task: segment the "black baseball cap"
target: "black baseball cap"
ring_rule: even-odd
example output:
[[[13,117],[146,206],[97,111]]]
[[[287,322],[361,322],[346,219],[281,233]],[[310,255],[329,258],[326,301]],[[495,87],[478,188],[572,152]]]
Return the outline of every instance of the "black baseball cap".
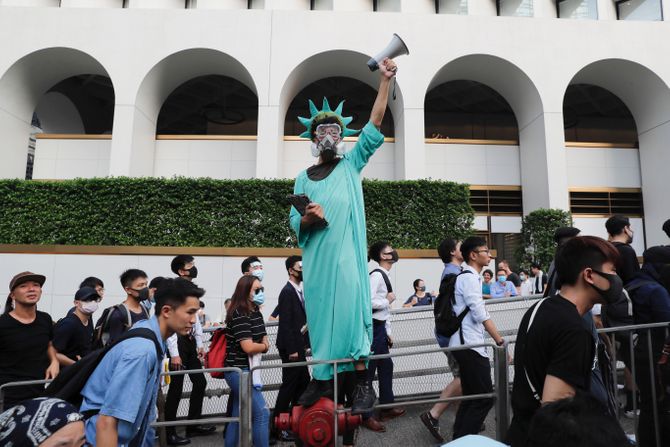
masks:
[[[101,298],[97,291],[92,287],[85,286],[79,289],[76,293],[74,299],[80,301],[91,301],[96,300]]]

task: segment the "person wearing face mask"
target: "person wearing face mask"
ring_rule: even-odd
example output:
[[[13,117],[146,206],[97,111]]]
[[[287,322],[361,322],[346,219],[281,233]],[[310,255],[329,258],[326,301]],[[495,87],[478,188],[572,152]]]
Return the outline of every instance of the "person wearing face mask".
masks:
[[[200,320],[197,317],[191,330],[186,334],[175,334],[168,338],[167,343],[170,371],[184,370],[197,370],[202,368],[202,362],[205,352],[203,341],[203,332]],[[192,389],[189,399],[188,420],[201,419],[206,382],[204,374],[200,373],[187,374],[192,384]],[[166,398],[165,413],[165,421],[176,420],[179,404],[182,398],[184,375],[173,375],[171,379]],[[190,443],[190,437],[210,435],[217,429],[214,425],[188,425],[185,432],[186,436],[180,436],[177,432],[176,427],[167,427],[166,432],[168,445],[185,445]],[[178,255],[171,261],[171,270],[182,279],[191,282],[198,276],[198,271],[193,257],[189,255]]]
[[[426,292],[426,288],[425,283],[422,279],[416,279],[413,283],[414,293],[403,303],[403,307],[407,308],[417,306],[432,305],[436,294],[434,293]]]
[[[290,223],[308,269],[304,272],[304,289],[311,346],[314,360],[330,360],[349,358],[354,362],[337,364],[339,372],[354,371],[358,383],[353,394],[352,413],[357,414],[365,413],[373,407],[376,396],[367,375],[365,359],[369,354],[373,331],[370,292],[366,258],[367,243],[364,200],[362,186],[362,172],[370,159],[384,142],[384,135],[379,131],[387,107],[389,88],[397,69],[396,63],[386,57],[379,66],[380,79],[378,92],[367,123],[361,131],[353,148],[347,151],[343,146],[345,137],[356,135],[359,131],[348,128],[354,118],[342,116],[343,101],[333,111],[325,97],[320,111],[311,100],[309,104],[310,117],[298,117],[306,129],[300,136],[311,140],[312,154],[318,157],[314,165],[297,174],[293,194],[307,196],[310,201],[302,213],[294,206],[290,208]],[[313,366],[313,380],[299,401],[302,405],[311,406],[322,397],[333,397],[333,366],[328,363]]]
[[[392,303],[396,300],[389,277],[393,265],[398,262],[398,253],[390,244],[384,241],[377,241],[369,249],[369,257],[380,265],[370,273],[370,284],[372,300],[373,336],[371,350],[376,355],[389,353],[389,349],[393,344],[390,331],[390,312]],[[378,373],[379,387],[379,404],[392,404],[395,399],[393,391],[393,360],[389,358],[378,360],[370,360],[368,367],[368,375],[370,382]],[[378,420],[371,411],[364,416],[363,426],[374,431],[385,431],[385,427],[380,422],[404,415],[406,411],[400,407],[381,410]]]
[[[279,321],[276,343],[282,363],[301,362],[306,361],[306,351],[309,347],[309,338],[307,333],[305,307],[302,285],[302,258],[298,256],[291,256],[286,259],[285,264],[288,274],[288,282],[280,292],[278,300],[278,306],[281,317]],[[287,368],[282,369],[282,383],[278,393],[274,412],[275,416],[281,413],[288,412],[292,405],[296,405],[298,400],[310,382],[310,374],[307,366]],[[277,433],[281,441],[290,442],[293,436],[288,433]]]
[[[517,291],[515,285],[510,281],[508,279],[507,272],[503,269],[498,269],[497,274],[497,280],[490,285],[491,298],[497,298],[512,297],[517,295]]]
[[[631,227],[630,221],[628,217],[621,215],[614,215],[607,220],[605,225],[608,235],[608,240],[616,247],[620,254],[619,263],[617,266],[617,271],[625,286],[631,280],[634,274],[640,270],[640,267],[635,250],[631,246],[634,237],[634,233]]]
[[[126,294],[126,298],[121,304],[113,306],[105,310],[96,324],[95,331],[101,334],[100,337],[96,336],[98,340],[94,340],[94,347],[98,347],[105,346],[112,343],[139,321],[144,320],[149,318],[149,313],[141,303],[149,298],[149,292],[147,275],[144,271],[137,269],[127,269],[120,277],[121,284]]]
[[[75,311],[69,314],[57,322],[54,328],[54,346],[58,352],[57,356],[61,366],[67,366],[72,364],[83,357],[91,351],[93,332],[93,325],[91,321],[92,316],[98,308],[101,297],[93,287],[82,287],[75,294],[74,301]]]
[[[533,294],[533,282],[530,277],[527,270],[523,269],[519,271],[519,278],[521,283],[520,286],[520,296],[528,296]]]
[[[250,256],[243,260],[241,264],[241,270],[243,275],[252,275],[258,278],[262,282],[264,278],[264,272],[263,265],[260,259],[256,256]]]
[[[262,315],[258,307],[264,303],[264,290],[259,280],[254,275],[246,275],[239,278],[225,321],[226,325],[227,353],[225,363],[225,367],[235,367],[248,371],[251,365],[260,364],[260,356],[269,350],[269,342]],[[253,373],[253,380],[251,409],[252,417],[251,426],[254,447],[267,447],[269,443],[269,409],[261,391],[260,374]],[[240,378],[238,372],[225,372],[224,377],[230,389],[230,400],[232,408],[232,417],[237,417],[239,413],[239,390]],[[232,422],[228,424],[225,434],[225,447],[234,447],[238,445],[239,437],[239,423]]]
[[[634,312],[635,324],[657,323],[670,321],[670,246],[656,246],[648,249],[643,253],[643,264],[641,270],[634,275],[627,287],[634,305]],[[656,368],[650,368],[650,360],[653,366],[658,363],[666,336],[664,328],[650,330],[651,334],[651,348],[652,358],[649,359],[649,349],[647,331],[639,331],[637,344],[635,350],[636,383],[639,391],[640,399],[639,432],[638,445],[643,447],[656,446],[654,427],[653,406],[657,405],[660,423],[659,432],[661,439],[660,445],[666,446],[670,444],[670,427],[667,421],[667,412],[663,411],[662,406],[652,393],[651,386],[652,375],[657,384],[656,391],[662,396],[662,387],[658,385],[659,377]]]
[[[595,304],[611,302],[619,297],[623,288],[622,281],[615,273],[619,254],[612,244],[598,237],[584,236],[571,239],[560,248],[555,259],[558,278],[561,287],[557,294],[538,302],[527,311],[519,326],[514,354],[514,365],[515,371],[512,398],[513,419],[508,432],[507,443],[514,447],[527,445],[529,428],[533,416],[542,405],[573,396],[578,392],[590,392],[592,367],[597,361],[596,342],[582,318]],[[608,409],[601,403],[601,412],[606,413]]]

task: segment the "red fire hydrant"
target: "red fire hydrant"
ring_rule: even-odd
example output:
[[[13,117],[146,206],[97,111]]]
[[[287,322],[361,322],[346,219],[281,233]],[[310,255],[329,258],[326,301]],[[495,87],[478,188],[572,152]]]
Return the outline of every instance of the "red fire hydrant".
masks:
[[[314,447],[329,447],[335,445],[334,431],[334,402],[326,398],[322,398],[312,406],[306,409],[301,406],[294,406],[291,413],[282,413],[277,416],[275,420],[275,426],[281,430],[290,430],[299,436],[299,437],[307,446]],[[362,423],[362,417],[359,415],[354,416],[349,413],[341,413],[337,415],[338,429],[338,434],[341,435],[345,432],[353,429]],[[343,408],[339,404],[337,408]]]

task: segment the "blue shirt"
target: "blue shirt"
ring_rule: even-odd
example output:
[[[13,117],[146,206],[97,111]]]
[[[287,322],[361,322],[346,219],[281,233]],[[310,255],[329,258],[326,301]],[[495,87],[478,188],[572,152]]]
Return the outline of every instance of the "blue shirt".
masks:
[[[150,423],[156,419],[156,401],[159,385],[162,357],[157,360],[155,344],[146,338],[132,338],[122,342],[108,352],[88,380],[81,393],[83,397],[81,411],[92,410],[99,410],[99,413],[116,418],[118,422],[118,446],[127,446],[134,438],[140,436],[132,444],[149,445],[150,441],[146,438]],[[164,342],[161,335],[157,318],[153,317],[135,324],[133,328],[143,327],[153,330],[165,351]],[[96,446],[96,424],[98,416],[96,415],[86,421],[86,440]]]
[[[508,292],[510,293],[510,296],[516,296],[517,294],[516,288],[512,282],[508,280],[504,284],[497,281],[491,283],[490,288],[490,294],[492,298],[501,298],[505,297],[505,293]]]
[[[446,263],[443,271],[441,275],[441,281],[445,276],[449,274],[454,274],[458,275],[462,270],[463,269],[459,266],[455,265],[451,263]]]

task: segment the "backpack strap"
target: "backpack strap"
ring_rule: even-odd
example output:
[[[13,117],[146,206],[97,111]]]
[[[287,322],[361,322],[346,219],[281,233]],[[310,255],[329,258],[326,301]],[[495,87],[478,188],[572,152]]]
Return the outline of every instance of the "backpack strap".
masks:
[[[541,402],[541,395],[534,386],[531,381],[526,368],[524,364],[524,374],[527,382],[536,401]],[[526,331],[526,336],[528,333],[536,315],[541,305],[547,298],[542,298],[537,304],[533,310],[530,317]],[[524,358],[525,356],[525,349],[526,345],[524,345]]]
[[[121,311],[122,320],[126,320],[125,326],[127,331],[128,330],[132,327],[132,317],[130,309],[129,309],[125,303],[122,303],[116,306],[120,313]]]
[[[370,272],[370,275],[375,272],[379,272],[381,274],[387,289],[388,294],[389,293],[393,293],[393,289],[389,278],[387,274],[382,270],[378,268],[379,269],[375,269]]]

